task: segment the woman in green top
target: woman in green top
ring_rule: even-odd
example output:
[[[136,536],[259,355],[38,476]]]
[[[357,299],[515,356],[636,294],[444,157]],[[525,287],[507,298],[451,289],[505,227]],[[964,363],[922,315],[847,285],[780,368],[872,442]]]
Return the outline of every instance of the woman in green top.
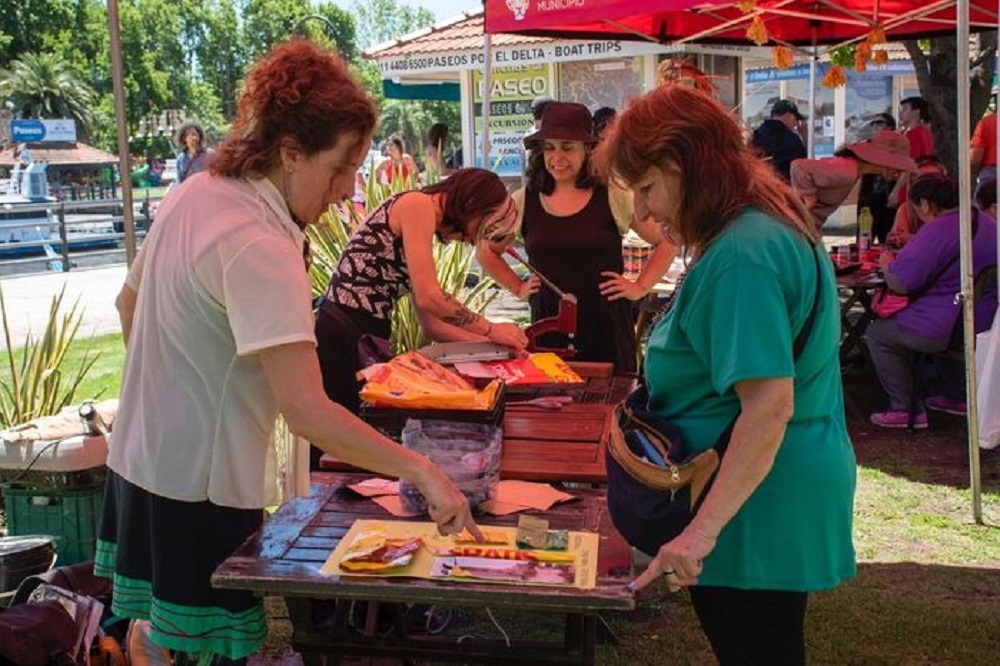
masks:
[[[857,573],[851,533],[856,460],[846,432],[838,355],[839,311],[832,266],[822,251],[818,286],[814,254],[820,239],[807,211],[787,185],[747,149],[733,115],[708,95],[680,86],[664,86],[638,100],[622,115],[594,157],[600,168],[634,191],[637,216],[650,215],[667,227],[693,260],[669,312],[651,333],[645,365],[651,408],[679,426],[690,453],[711,447],[734,417],[739,414],[716,480],[697,515],[683,533],[665,545],[631,587],[638,589],[665,574],[671,588],[689,587],[695,610],[718,658],[724,664],[805,663],[803,629],[808,591],[830,589]],[[815,297],[820,298],[810,335],[798,362],[793,362],[793,341],[809,316]]]

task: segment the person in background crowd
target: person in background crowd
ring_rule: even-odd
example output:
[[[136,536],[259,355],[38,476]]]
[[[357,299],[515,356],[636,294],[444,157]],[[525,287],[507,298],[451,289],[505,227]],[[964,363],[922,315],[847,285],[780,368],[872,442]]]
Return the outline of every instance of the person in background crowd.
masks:
[[[677,248],[665,238],[659,225],[635,217],[629,193],[619,188],[612,190],[591,175],[589,155],[597,140],[592,131],[592,118],[585,105],[554,101],[546,107],[540,128],[524,140],[531,153],[527,186],[513,194],[522,222],[520,226],[528,261],[557,286],[577,298],[578,314],[576,335],[572,342],[576,351],[575,360],[613,363],[617,373],[635,371],[637,349],[631,303],[645,296],[670,265]],[[495,249],[480,247],[477,256],[481,265],[511,292],[530,301],[532,322],[557,315],[561,298],[549,288],[538,289],[537,279],[522,283]],[[623,276],[622,237],[630,228],[657,248],[634,283]],[[566,348],[571,341],[564,335],[551,332],[538,341],[541,347]]]
[[[384,185],[391,185],[398,179],[404,183],[409,182],[414,186],[420,186],[420,176],[418,167],[410,154],[405,152],[405,144],[402,138],[394,134],[387,139],[385,144],[388,158],[379,165],[377,173],[377,181]]]
[[[866,332],[867,344],[876,373],[889,399],[889,410],[870,415],[872,424],[888,428],[906,428],[910,426],[910,412],[915,409],[913,428],[922,429],[928,426],[925,408],[964,414],[964,389],[954,388],[955,381],[945,379],[945,394],[927,398],[922,405],[916,403],[915,357],[922,353],[935,353],[945,350],[955,333],[961,307],[954,299],[960,288],[958,185],[945,175],[931,174],[916,178],[909,191],[909,201],[924,224],[895,257],[886,252],[880,262],[887,287],[897,294],[912,295],[909,304],[893,316],[872,321]],[[997,224],[991,216],[976,214],[973,224],[973,265],[975,274],[997,264]],[[975,327],[977,333],[987,329],[992,323],[997,304],[996,284],[989,293],[983,294],[976,306]],[[958,385],[964,385],[959,371]]]
[[[410,293],[423,330],[433,341],[492,341],[521,351],[527,344],[526,336],[516,324],[493,322],[467,309],[455,296],[444,291],[438,281],[433,252],[433,239],[464,242],[474,245],[494,245],[500,253],[515,240],[517,211],[499,176],[484,169],[469,168],[460,170],[439,183],[393,196],[375,210],[351,236],[325,293],[316,320],[317,347],[326,395],[353,412],[359,411],[359,384],[355,374],[361,369],[357,341],[365,334],[387,339],[391,336],[391,313],[398,299]]]
[[[900,103],[898,116],[900,126],[910,145],[910,156],[915,160],[926,155],[934,155],[934,138],[929,126],[931,122],[931,116],[928,102],[922,97],[915,96],[903,99]]]
[[[754,132],[752,142],[769,160],[772,167],[786,182],[790,182],[790,170],[792,161],[807,157],[806,147],[796,129],[804,118],[793,101],[782,99],[774,103],[769,116]]]
[[[617,114],[616,110],[610,107],[601,107],[594,112],[593,117],[593,133],[599,142],[607,129],[614,120]]]
[[[983,183],[991,180],[995,181],[997,176],[997,119],[996,112],[992,112],[985,115],[979,122],[976,127],[970,143],[970,160],[971,172],[977,183],[977,187],[981,187]]]
[[[548,97],[543,96],[537,97],[532,101],[531,108],[535,131],[539,128],[545,109],[554,100]]]
[[[887,180],[876,174],[864,174],[861,179],[857,205],[857,216],[866,207],[870,209],[873,219],[871,237],[872,243],[885,243],[893,226],[897,210],[895,202],[890,203],[889,199],[896,181]],[[881,130],[896,130],[896,124],[894,119],[889,113],[881,113],[875,115],[867,124],[872,135]]]
[[[856,573],[851,527],[857,463],[846,430],[838,349],[840,315],[832,264],[820,256],[823,243],[810,215],[786,185],[745,143],[734,115],[710,96],[683,86],[662,86],[638,100],[625,110],[597,150],[597,167],[634,191],[636,212],[669,228],[693,260],[670,309],[651,332],[645,364],[650,408],[677,426],[690,455],[710,447],[739,413],[715,481],[690,525],[675,539],[665,544],[632,586],[638,590],[664,575],[671,590],[688,587],[695,612],[721,664],[805,664],[804,625],[809,592],[833,588]],[[792,346],[816,305],[816,314],[797,363]]]
[[[210,584],[211,572],[262,524],[265,507],[277,504],[276,451],[272,440],[276,417],[281,413],[290,430],[343,460],[388,476],[412,479],[429,500],[431,517],[445,534],[475,528],[466,499],[441,469],[424,457],[391,441],[325,397],[316,353],[305,227],[352,193],[354,175],[365,156],[377,118],[375,105],[338,56],[304,39],[277,46],[253,67],[246,79],[232,131],[205,173],[167,197],[117,300],[127,349],[121,398],[107,463],[109,468],[94,573],[114,580],[114,614],[151,621],[149,636],[156,645],[174,651],[174,664],[242,664],[267,638],[266,618],[260,598],[249,592],[217,589]]]
[[[916,171],[916,165],[909,155],[909,145],[905,137],[894,132],[883,130],[875,133],[871,140],[850,144],[835,153],[833,157],[821,159],[800,159],[793,162],[791,168],[791,184],[793,189],[801,198],[813,216],[817,229],[841,206],[862,176],[868,174],[877,175],[887,180],[895,179],[900,172]]]
[[[892,229],[886,239],[886,243],[895,248],[902,248],[908,241],[920,228],[923,224],[911,203],[908,201],[897,208]],[[923,157],[917,161],[918,170],[916,176],[920,176],[934,174],[947,175],[946,167],[935,155]]]
[[[448,126],[444,123],[436,123],[427,131],[428,147],[426,153],[426,168],[429,173],[434,173],[439,177],[443,176],[448,174],[449,170],[445,163],[444,157],[449,131]]]
[[[996,220],[997,218],[997,180],[991,180],[983,183],[978,187],[975,196],[975,201],[976,205],[980,210]]]
[[[180,151],[177,156],[177,184],[183,183],[187,178],[208,168],[208,161],[213,151],[207,147],[205,132],[199,123],[189,122],[182,125],[177,132],[176,142]]]

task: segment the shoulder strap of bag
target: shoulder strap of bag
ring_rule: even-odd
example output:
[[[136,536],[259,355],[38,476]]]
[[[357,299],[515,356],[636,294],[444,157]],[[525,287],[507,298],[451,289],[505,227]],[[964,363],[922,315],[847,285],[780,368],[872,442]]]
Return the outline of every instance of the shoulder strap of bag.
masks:
[[[811,309],[807,318],[793,342],[793,363],[797,363],[811,335],[818,311],[821,294],[822,275],[817,246],[810,243],[815,266],[816,286]],[[718,452],[720,460],[728,448],[732,432],[741,412],[737,412],[733,419],[721,434],[714,447]]]

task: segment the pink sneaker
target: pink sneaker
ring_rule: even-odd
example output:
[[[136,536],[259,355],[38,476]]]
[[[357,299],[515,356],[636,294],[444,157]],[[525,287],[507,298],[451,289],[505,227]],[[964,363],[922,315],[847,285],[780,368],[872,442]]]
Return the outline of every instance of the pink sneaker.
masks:
[[[943,395],[929,397],[925,401],[925,406],[929,409],[950,414],[962,416],[967,415],[967,404],[963,401],[953,400]]]
[[[870,416],[870,422],[880,427],[891,428],[906,428],[910,427],[910,414],[906,411],[884,411],[886,412],[874,413]],[[928,426],[927,416],[925,412],[920,412],[915,416],[913,429],[926,429]]]

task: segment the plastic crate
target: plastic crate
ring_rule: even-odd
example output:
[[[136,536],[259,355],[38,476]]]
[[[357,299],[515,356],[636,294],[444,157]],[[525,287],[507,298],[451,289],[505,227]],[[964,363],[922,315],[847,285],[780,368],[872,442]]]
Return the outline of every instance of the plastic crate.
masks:
[[[98,524],[102,510],[104,485],[87,489],[54,491],[44,489],[7,486],[3,488],[6,510],[8,534],[14,536],[37,534],[54,536],[56,540],[57,562],[60,566],[93,559],[96,547]]]

